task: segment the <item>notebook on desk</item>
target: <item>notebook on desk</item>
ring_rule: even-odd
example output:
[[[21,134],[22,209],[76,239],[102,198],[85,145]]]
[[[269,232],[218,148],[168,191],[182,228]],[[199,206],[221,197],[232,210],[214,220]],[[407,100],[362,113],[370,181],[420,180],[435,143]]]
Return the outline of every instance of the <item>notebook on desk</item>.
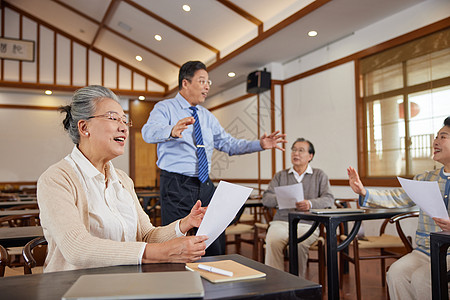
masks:
[[[337,214],[356,213],[362,213],[366,210],[358,208],[331,208],[329,209],[311,209],[310,211],[311,213],[320,214]]]
[[[232,260],[224,260],[220,261],[209,262],[199,263],[187,263],[186,268],[195,272],[191,273],[198,273],[204,278],[213,283],[217,283],[228,282],[232,281],[253,279],[262,278],[266,276],[266,274],[254,269],[239,263]],[[234,274],[231,276],[227,276],[214,273],[203,270],[198,268],[198,264],[202,264],[218,268],[224,270],[232,272]]]
[[[181,298],[197,298],[204,297],[204,291],[201,278],[198,273],[186,271],[179,271],[175,272],[128,273],[108,274],[81,275],[78,279],[64,295],[61,300],[88,299],[158,299]]]

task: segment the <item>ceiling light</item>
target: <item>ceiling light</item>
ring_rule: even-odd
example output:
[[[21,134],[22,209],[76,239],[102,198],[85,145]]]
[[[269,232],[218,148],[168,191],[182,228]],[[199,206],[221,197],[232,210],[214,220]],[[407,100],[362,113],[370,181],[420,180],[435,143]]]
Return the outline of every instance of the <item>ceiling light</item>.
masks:
[[[308,36],[313,37],[317,36],[318,33],[316,33],[318,32],[313,30],[308,32]]]
[[[226,75],[228,75],[228,77],[232,78],[236,76],[236,73],[234,72],[230,72]]]
[[[52,91],[50,90],[46,90],[45,93],[47,95],[52,95]]]
[[[139,96],[138,99],[141,100],[145,100],[145,96]]]
[[[162,37],[159,35],[157,34],[154,36],[155,40],[160,41],[162,40]]]
[[[182,6],[183,10],[187,12],[189,12],[191,9],[192,8],[188,5],[186,4]]]
[[[138,55],[134,58],[138,61],[142,61],[144,59],[140,56]]]

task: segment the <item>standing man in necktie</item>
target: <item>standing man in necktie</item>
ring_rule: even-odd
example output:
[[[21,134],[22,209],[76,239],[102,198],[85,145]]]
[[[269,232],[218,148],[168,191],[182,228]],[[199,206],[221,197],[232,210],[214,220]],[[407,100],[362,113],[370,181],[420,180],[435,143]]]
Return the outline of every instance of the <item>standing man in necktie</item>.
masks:
[[[209,177],[209,171],[214,148],[232,155],[250,153],[275,148],[285,151],[279,144],[285,142],[285,136],[278,131],[268,135],[264,134],[259,140],[253,141],[234,138],[224,130],[214,115],[200,104],[204,102],[208,94],[211,83],[205,65],[199,61],[189,61],[180,68],[179,75],[179,93],[173,98],[158,102],[152,111],[147,122],[142,129],[143,139],[148,143],[157,143],[158,166],[161,170],[160,179],[160,190],[162,225],[168,224],[175,220],[188,215],[193,205],[199,198],[204,206],[208,205],[216,188]],[[220,255],[225,253],[225,237],[223,233],[206,251],[206,255]]]

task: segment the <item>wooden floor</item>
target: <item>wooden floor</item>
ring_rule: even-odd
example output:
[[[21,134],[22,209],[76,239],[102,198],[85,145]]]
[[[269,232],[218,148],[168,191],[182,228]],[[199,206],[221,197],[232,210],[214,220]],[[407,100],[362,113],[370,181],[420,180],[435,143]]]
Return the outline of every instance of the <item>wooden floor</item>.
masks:
[[[381,282],[381,273],[380,260],[368,260],[360,262],[361,272],[361,280],[362,300],[387,300],[387,287],[382,287]],[[356,289],[353,264],[349,264],[350,272],[342,278],[344,284],[340,294],[340,299],[351,300],[356,299]],[[316,282],[318,282],[318,268],[317,263],[311,263],[307,270],[306,279]],[[248,244],[242,243],[240,254],[249,258],[252,258],[252,246]],[[227,245],[227,254],[236,253],[234,245]],[[361,255],[368,255],[370,250],[360,249]],[[386,265],[388,266],[393,263],[396,259],[387,259]],[[326,288],[325,290],[325,294],[323,298],[327,299]],[[286,262],[285,270],[288,271],[288,265]],[[315,253],[311,252],[313,256]]]

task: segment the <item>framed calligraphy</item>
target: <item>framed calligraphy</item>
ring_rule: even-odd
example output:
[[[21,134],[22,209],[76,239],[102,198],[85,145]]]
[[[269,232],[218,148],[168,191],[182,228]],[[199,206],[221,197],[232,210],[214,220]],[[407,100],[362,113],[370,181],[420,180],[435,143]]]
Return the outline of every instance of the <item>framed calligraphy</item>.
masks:
[[[3,59],[18,60],[23,61],[34,62],[34,48],[35,42],[30,40],[23,40],[7,38],[0,38],[0,58]]]

